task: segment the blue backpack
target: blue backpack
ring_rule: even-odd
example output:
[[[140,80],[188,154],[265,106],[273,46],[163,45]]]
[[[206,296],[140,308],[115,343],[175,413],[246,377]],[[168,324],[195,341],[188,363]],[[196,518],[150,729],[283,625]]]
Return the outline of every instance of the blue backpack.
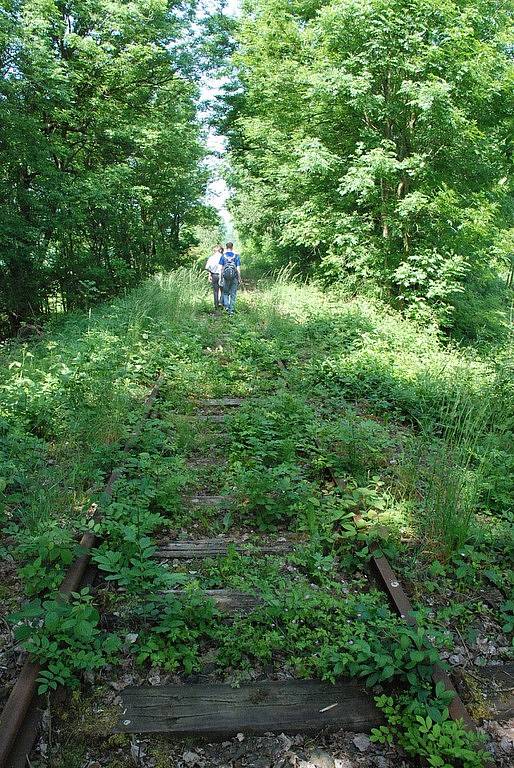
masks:
[[[225,263],[222,275],[224,284],[228,287],[231,286],[234,280],[237,280],[238,276],[237,268],[236,263],[236,254],[232,253],[231,252],[229,256],[226,252],[225,257]]]

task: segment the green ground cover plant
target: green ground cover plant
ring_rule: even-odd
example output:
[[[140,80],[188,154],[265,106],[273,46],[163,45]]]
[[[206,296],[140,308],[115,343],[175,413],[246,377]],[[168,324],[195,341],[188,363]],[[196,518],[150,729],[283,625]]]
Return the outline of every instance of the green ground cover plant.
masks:
[[[25,621],[16,627],[15,636],[25,650],[44,667],[38,675],[38,694],[57,689],[57,685],[78,686],[80,674],[88,670],[98,669],[113,661],[121,647],[121,640],[114,634],[102,632],[98,626],[100,617],[98,610],[92,605],[93,597],[86,587],[78,593],[72,593],[70,602],[59,599],[32,601],[10,617],[15,622]]]
[[[158,372],[173,368],[178,355],[193,344],[190,333],[175,341],[175,328],[180,316],[181,307],[194,304],[194,281],[186,276],[168,282],[168,291],[162,284],[152,283],[117,304],[107,306],[88,316],[78,316],[48,327],[45,338],[32,344],[29,356],[27,346],[7,343],[2,351],[2,462],[0,466],[3,510],[7,520],[29,528],[52,517],[65,526],[83,521],[79,508],[91,500],[91,488],[100,487],[105,474],[117,460],[119,447],[142,415],[144,398]],[[181,370],[186,391],[191,366],[184,365]],[[72,509],[77,512],[75,521],[69,517]]]
[[[149,663],[153,666],[161,667],[168,671],[175,671],[182,668],[186,674],[200,669],[200,657],[201,643],[213,637],[215,624],[219,621],[219,614],[211,600],[207,599],[197,584],[191,583],[188,587],[186,597],[179,599],[171,595],[151,598],[136,611],[135,616],[145,621],[146,625],[138,634],[137,639],[131,649],[135,655],[137,664]]]
[[[436,697],[431,697],[426,690],[418,697],[413,698],[412,694],[399,696],[395,702],[392,697],[384,695],[376,698],[377,704],[387,717],[388,725],[374,730],[371,737],[372,741],[391,744],[394,738],[403,746],[407,754],[415,758],[424,758],[432,768],[445,768],[454,765],[456,761],[465,768],[480,768],[490,762],[490,755],[484,748],[484,738],[482,734],[471,734],[463,730],[459,724],[450,719],[447,705],[449,701],[448,694],[441,688],[436,686]]]
[[[2,447],[14,446],[24,465],[21,473],[6,454],[2,457],[4,550],[17,566],[20,589],[37,601],[24,608],[12,599],[19,642],[44,664],[40,685],[75,684],[87,661],[97,671],[123,657],[142,671],[154,667],[187,674],[199,669],[203,652],[215,646],[218,673],[244,676],[251,667],[279,666],[298,676],[331,679],[347,674],[391,689],[381,701],[389,726],[375,738],[397,740],[409,754],[424,753],[433,765],[480,765],[480,750],[447,715],[447,696],[432,689],[428,668],[462,636],[472,647],[485,616],[499,636],[512,631],[509,563],[513,488],[504,472],[487,469],[506,461],[512,441],[512,392],[506,379],[507,354],[487,355],[446,344],[438,334],[405,320],[376,300],[348,299],[285,279],[263,283],[240,297],[240,310],[234,318],[212,317],[200,277],[184,272],[156,279],[122,301],[51,326],[33,345],[7,345],[3,351]],[[83,595],[64,607],[56,601],[55,589],[76,548],[77,533],[91,527],[102,539],[93,556],[104,578],[97,601],[124,616],[123,606],[131,607],[131,619],[109,633],[102,631],[89,595]],[[189,536],[199,522],[206,534],[246,535],[249,554],[232,551],[195,569],[161,563],[153,557],[163,537]],[[411,630],[388,609],[383,594],[373,588],[367,567],[373,542],[386,552],[411,593],[420,629]],[[225,587],[261,597],[263,602],[250,615],[223,619],[202,590]],[[233,497],[229,511],[190,509],[186,500],[205,480],[200,457],[216,458],[207,481]],[[202,397],[244,397],[244,403],[220,424],[191,428]],[[295,534],[298,540],[294,553],[259,558],[251,548],[258,528],[267,535]],[[128,453],[120,448],[142,416],[142,399],[159,371],[166,377],[153,413]],[[45,603],[64,620],[84,612],[84,634],[40,623]],[[115,466],[122,472],[109,500],[101,494],[102,478]],[[487,604],[492,584],[500,596],[497,611]],[[470,494],[457,505],[453,499],[464,481]],[[187,590],[183,598],[159,592],[179,587]],[[100,506],[99,520],[92,519],[92,502]],[[333,487],[331,470],[341,478],[341,488]],[[444,485],[450,468],[457,485]]]

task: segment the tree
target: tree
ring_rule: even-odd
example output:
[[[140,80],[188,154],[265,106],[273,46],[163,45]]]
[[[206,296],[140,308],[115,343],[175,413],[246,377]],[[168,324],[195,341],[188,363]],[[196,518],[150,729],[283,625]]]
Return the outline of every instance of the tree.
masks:
[[[200,211],[208,173],[201,165],[205,155],[196,110],[198,66],[195,44],[185,38],[195,11],[194,2],[158,0],[110,0],[11,0],[0,14],[0,102],[1,218],[0,266],[4,277],[0,291],[0,314],[8,320],[11,330],[32,316],[49,310],[51,301],[70,309],[127,288],[160,266],[171,263],[182,252],[182,228],[193,225]]]
[[[435,314],[444,325],[450,325],[454,306],[460,295],[491,274],[492,249],[504,226],[510,162],[508,120],[512,113],[512,62],[506,40],[512,3],[499,0],[464,1],[460,0],[254,0],[246,4],[238,35],[239,48],[233,59],[237,74],[225,99],[226,111],[222,121],[229,136],[236,199],[235,208],[239,229],[263,247],[270,243],[330,282],[352,274],[381,283],[395,303],[419,314]]]

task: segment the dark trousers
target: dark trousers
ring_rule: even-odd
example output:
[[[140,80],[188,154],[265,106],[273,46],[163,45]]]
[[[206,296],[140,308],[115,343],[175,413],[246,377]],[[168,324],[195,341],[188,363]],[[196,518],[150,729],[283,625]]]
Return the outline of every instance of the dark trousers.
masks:
[[[215,308],[218,308],[220,304],[219,297],[219,275],[217,274],[211,273],[213,293],[214,303]]]
[[[228,284],[224,282],[222,296],[222,302],[225,309],[232,315],[235,309],[235,308],[238,285],[238,280],[233,278],[233,281]]]

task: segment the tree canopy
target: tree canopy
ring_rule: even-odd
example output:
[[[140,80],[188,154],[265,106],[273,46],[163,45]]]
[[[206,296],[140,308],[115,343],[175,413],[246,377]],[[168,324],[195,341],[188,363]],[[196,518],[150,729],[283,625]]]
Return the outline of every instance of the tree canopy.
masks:
[[[512,251],[512,189],[507,178],[512,160],[513,83],[512,46],[507,32],[512,21],[512,2],[495,0],[247,0],[239,27],[232,80],[227,92],[221,125],[229,140],[235,196],[234,211],[240,232],[274,260],[292,260],[330,283],[352,276],[379,284],[396,304],[415,314],[436,319],[446,327],[455,322],[455,309],[466,297],[484,292]]]
[[[0,320],[13,331],[27,318],[44,312],[57,301],[65,310],[86,305],[94,298],[110,295],[137,282],[159,266],[172,266],[187,243],[190,226],[207,215],[202,203],[207,174],[201,163],[205,154],[196,113],[198,54],[191,28],[196,6],[192,0],[8,0],[0,11],[0,266],[3,278],[0,285]]]
[[[227,137],[235,224],[247,247],[264,254],[274,266],[291,261],[326,283],[342,282],[374,286],[407,313],[471,335],[480,335],[497,298],[513,277],[514,253],[512,154],[514,80],[511,0],[245,0],[240,20],[196,9],[196,0],[7,0],[0,12],[0,270],[0,332],[15,331],[23,321],[56,308],[73,309],[128,288],[153,271],[180,263],[197,225],[215,231],[219,222],[204,197],[209,174],[199,112],[201,71],[229,63],[230,78],[217,117],[219,131]]]

